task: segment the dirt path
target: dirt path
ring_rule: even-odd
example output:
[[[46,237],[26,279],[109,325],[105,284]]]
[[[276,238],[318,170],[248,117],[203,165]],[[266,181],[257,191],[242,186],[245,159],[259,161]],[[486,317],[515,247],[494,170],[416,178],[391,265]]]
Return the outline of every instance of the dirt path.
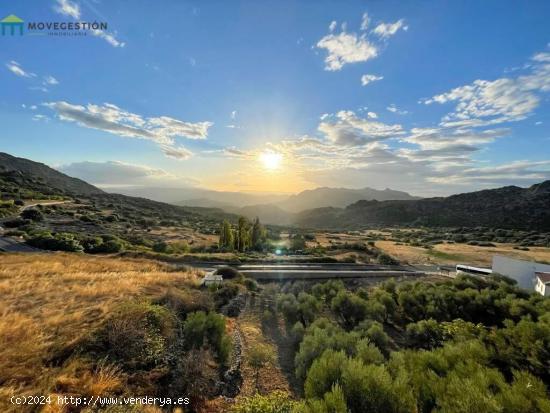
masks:
[[[46,206],[57,205],[61,204],[70,203],[74,201],[70,201],[64,200],[66,201],[49,201],[37,202],[29,204],[27,204],[21,207],[20,211],[24,211],[25,210],[39,205]]]
[[[274,355],[274,362],[270,363],[260,370],[259,374],[258,387],[259,392],[263,394],[269,393],[276,390],[291,392],[289,383],[279,362],[280,358],[278,346],[272,340],[265,336],[262,330],[262,325],[259,307],[255,303],[246,306],[239,318],[239,323],[242,334],[243,346],[242,369],[243,383],[238,397],[246,397],[256,394],[254,370],[248,365],[248,351],[258,345],[264,345],[269,347],[272,351]]]
[[[278,390],[293,393],[285,372],[289,368],[285,364],[283,353],[279,352],[279,346],[271,338],[269,334],[264,335],[258,302],[249,296],[243,309],[237,318],[227,318],[227,332],[233,337],[233,352],[231,360],[231,366],[225,374],[224,380],[226,384],[231,379],[238,377],[235,381],[241,387],[231,395],[230,386],[226,386],[225,394],[207,402],[201,413],[224,413],[230,410],[232,405],[241,398],[253,396],[257,392],[265,394]],[[254,370],[249,366],[248,355],[251,349],[259,345],[269,346],[274,355],[274,361],[261,369],[259,373],[258,386],[257,390]]]

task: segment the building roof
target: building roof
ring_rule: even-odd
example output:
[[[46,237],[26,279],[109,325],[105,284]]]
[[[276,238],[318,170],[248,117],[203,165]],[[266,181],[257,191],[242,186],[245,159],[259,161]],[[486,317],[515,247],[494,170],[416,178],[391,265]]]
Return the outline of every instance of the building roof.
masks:
[[[18,17],[12,14],[1,20],[0,23],[23,23],[24,21]]]
[[[535,272],[536,276],[545,284],[546,284],[550,283],[550,272]]]

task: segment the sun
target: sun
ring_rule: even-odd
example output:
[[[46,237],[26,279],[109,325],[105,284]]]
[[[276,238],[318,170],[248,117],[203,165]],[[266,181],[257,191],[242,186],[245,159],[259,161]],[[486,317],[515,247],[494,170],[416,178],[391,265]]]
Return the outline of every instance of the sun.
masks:
[[[283,157],[282,154],[275,152],[264,152],[260,154],[259,158],[264,167],[269,170],[276,170],[280,168],[282,161]]]

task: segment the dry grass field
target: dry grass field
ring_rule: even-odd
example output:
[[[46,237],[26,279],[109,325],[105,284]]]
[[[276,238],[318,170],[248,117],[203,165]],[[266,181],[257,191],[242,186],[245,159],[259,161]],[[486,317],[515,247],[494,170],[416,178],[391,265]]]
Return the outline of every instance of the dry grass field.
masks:
[[[5,404],[11,395],[47,395],[64,388],[68,394],[77,391],[91,395],[99,395],[123,385],[123,378],[117,368],[106,364],[89,368],[84,360],[63,363],[55,362],[98,326],[116,305],[131,299],[145,299],[157,297],[176,287],[183,289],[197,285],[199,274],[193,271],[181,272],[168,265],[145,260],[106,258],[72,254],[0,254],[0,301],[2,314],[0,320],[0,412],[27,411],[19,407]]]
[[[393,241],[376,241],[375,245],[385,252],[403,263],[418,264],[448,264],[453,265],[459,263],[470,264],[484,266],[491,266],[493,255],[502,255],[527,260],[532,260],[540,262],[550,262],[550,248],[540,247],[530,247],[528,251],[514,249],[514,245],[510,244],[495,244],[495,247],[485,247],[463,244],[437,244],[431,249],[401,244],[397,244]]]

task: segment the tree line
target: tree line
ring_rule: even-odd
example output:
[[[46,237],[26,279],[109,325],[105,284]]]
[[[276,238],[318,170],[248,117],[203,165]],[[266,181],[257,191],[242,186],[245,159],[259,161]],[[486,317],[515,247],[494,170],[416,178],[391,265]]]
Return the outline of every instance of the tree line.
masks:
[[[221,223],[219,231],[219,250],[244,252],[252,250],[253,251],[260,251],[265,250],[267,238],[267,233],[257,216],[252,223],[244,217],[239,217],[237,224],[233,227],[226,219]]]

